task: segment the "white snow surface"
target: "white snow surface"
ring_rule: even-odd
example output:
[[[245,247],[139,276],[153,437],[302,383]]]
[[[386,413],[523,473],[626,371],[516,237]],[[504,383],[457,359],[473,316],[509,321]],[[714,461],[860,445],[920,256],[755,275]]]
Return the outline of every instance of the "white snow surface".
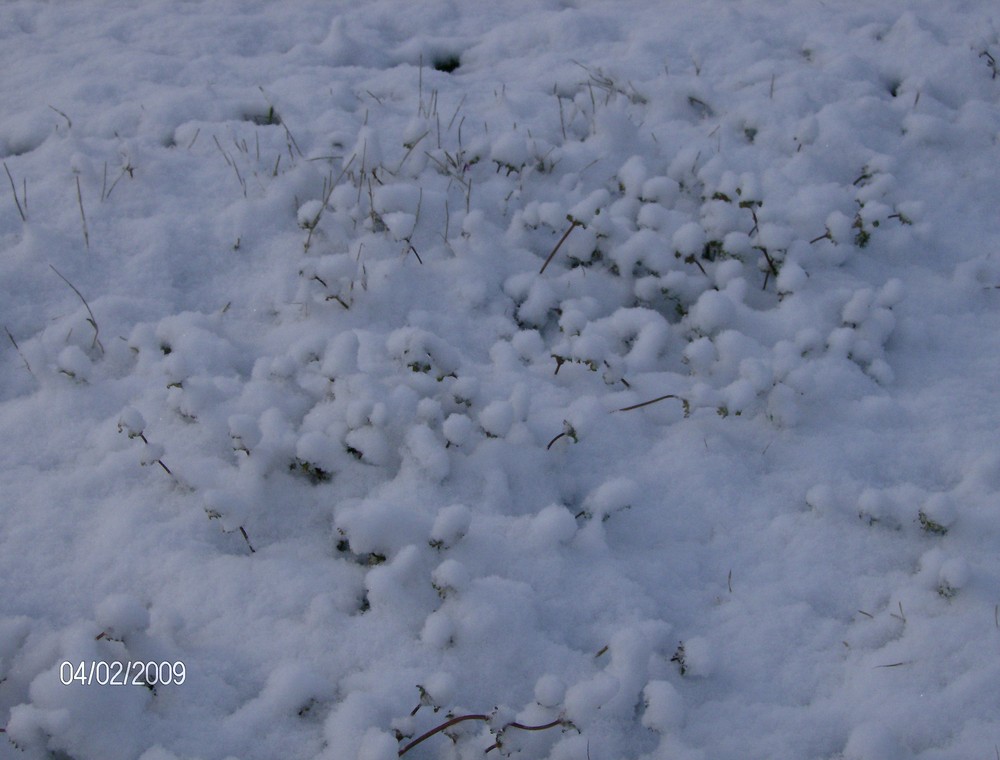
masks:
[[[100,760],[479,758],[485,750],[526,759],[995,758],[1000,738],[1000,11],[990,1],[638,0],[167,2],[13,0],[0,5],[0,326],[0,728],[0,758]],[[143,678],[107,685],[115,669],[143,669]]]

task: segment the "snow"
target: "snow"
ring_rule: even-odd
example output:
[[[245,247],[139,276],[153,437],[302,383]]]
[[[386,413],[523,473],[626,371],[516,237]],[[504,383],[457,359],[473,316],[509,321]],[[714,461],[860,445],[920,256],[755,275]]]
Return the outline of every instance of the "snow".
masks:
[[[665,680],[650,680],[643,689],[644,699],[644,710],[642,716],[642,724],[646,727],[661,733],[666,733],[680,729],[683,724],[683,697],[674,685]]]
[[[452,717],[476,716],[429,737],[406,756],[547,758],[992,758],[1000,741],[1000,623],[998,376],[1000,369],[1000,15],[982,0],[945,8],[928,2],[677,3],[510,0],[474,8],[457,3],[119,3],[18,1],[2,5],[0,299],[0,505],[0,759],[389,758]],[[136,683],[107,684],[114,667],[153,664]]]
[[[471,522],[471,511],[465,504],[454,504],[443,508],[436,515],[431,532],[431,541],[441,548],[449,548],[455,544],[468,533]]]

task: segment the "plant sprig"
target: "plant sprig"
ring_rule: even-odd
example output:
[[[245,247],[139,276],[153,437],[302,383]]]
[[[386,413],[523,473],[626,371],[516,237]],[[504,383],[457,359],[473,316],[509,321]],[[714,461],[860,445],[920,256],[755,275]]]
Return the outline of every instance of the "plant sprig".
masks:
[[[53,266],[53,265],[49,264],[50,268],[73,290],[83,303],[89,315],[87,320],[94,329],[94,337],[91,345],[91,349],[98,347],[102,355],[104,354],[104,349],[103,345],[99,339],[99,328],[94,315],[87,301],[76,287],[61,273]]]
[[[431,729],[410,742],[398,751],[398,756],[401,757],[409,751],[431,737],[461,722],[472,721],[490,722],[493,718],[487,714],[466,714],[468,715],[455,716]],[[515,721],[506,724],[501,728],[493,732],[495,736],[510,728],[527,731],[537,731],[546,730],[557,726],[574,727],[572,723],[561,717],[549,723],[535,726],[526,725]],[[500,747],[499,739],[495,744],[485,750],[487,752]]]
[[[16,205],[20,216],[23,222],[27,222],[27,216],[26,209],[27,205],[26,184],[26,180],[24,186],[24,207],[18,197],[15,183],[6,162],[4,162],[3,165],[9,180]]]

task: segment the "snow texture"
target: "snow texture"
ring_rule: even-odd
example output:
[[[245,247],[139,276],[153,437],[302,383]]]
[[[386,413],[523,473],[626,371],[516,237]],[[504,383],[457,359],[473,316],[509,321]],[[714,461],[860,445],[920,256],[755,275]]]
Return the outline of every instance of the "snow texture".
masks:
[[[407,750],[406,757],[659,758],[872,760],[995,757],[1000,739],[1000,449],[1000,217],[1000,14],[991,2],[699,2],[508,0],[489,4],[373,2],[17,2],[0,4],[0,244],[0,327],[0,495],[0,760],[261,760],[275,758],[387,760],[448,719],[469,716]]]

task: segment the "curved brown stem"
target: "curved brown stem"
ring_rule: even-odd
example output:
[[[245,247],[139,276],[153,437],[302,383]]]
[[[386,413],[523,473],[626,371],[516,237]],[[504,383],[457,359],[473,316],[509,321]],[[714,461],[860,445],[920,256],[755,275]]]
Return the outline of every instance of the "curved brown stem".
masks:
[[[550,441],[546,447],[546,450],[549,450],[559,439],[568,435],[565,431],[556,436]]]
[[[470,715],[458,716],[428,731],[405,746],[397,753],[400,757],[413,748],[432,736],[443,731],[456,724],[465,721],[472,720],[489,721],[489,716],[481,714],[472,714]]]
[[[643,402],[615,410],[619,412],[629,411],[651,405],[660,401],[672,398],[681,398],[673,394],[668,394]]]
[[[411,749],[432,736],[460,722],[471,720],[489,721],[489,716],[482,714],[471,714],[453,718],[428,731],[405,746],[398,752],[398,756],[402,756]],[[539,731],[566,724],[565,720],[561,718],[544,725],[531,726],[516,722],[507,723],[504,728],[514,728],[527,731]],[[485,751],[487,752],[498,747],[496,743]]]
[[[529,726],[516,722],[509,723],[508,726],[522,730],[531,731],[537,731],[544,730],[555,727],[564,723],[563,719],[557,719],[547,724],[536,726]]]

